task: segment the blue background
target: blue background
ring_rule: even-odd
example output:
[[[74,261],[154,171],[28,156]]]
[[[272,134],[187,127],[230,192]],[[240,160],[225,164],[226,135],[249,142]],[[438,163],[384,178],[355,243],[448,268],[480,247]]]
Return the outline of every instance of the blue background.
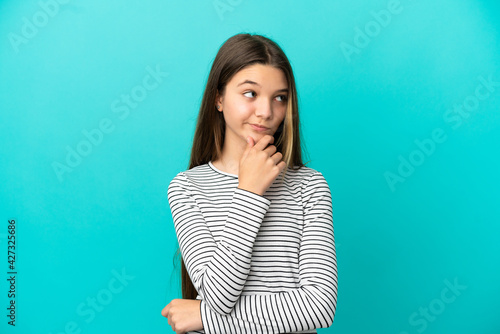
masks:
[[[500,208],[500,85],[500,7],[496,1],[453,0],[349,1],[159,1],[139,2],[76,0],[50,7],[51,1],[0,1],[0,143],[1,225],[0,333],[155,333],[172,332],[160,310],[172,299],[180,297],[179,268],[173,265],[177,244],[167,199],[167,187],[172,178],[187,167],[197,113],[210,67],[221,43],[238,32],[262,33],[280,44],[292,63],[298,88],[303,133],[310,166],[324,173],[332,191],[339,280],[338,302],[334,325],[317,333],[500,333],[497,304],[500,297]],[[7,243],[8,219],[16,219],[16,328],[7,325]],[[69,152],[79,148],[87,154],[58,176],[53,165],[65,164]],[[145,90],[142,86],[149,69],[162,72],[154,89]],[[85,131],[95,134],[104,121],[107,131],[89,147]],[[122,94],[134,94],[140,101],[130,108],[121,101]],[[97,297],[98,311],[91,311],[90,302]],[[469,112],[456,112],[465,102]],[[454,294],[447,285],[460,284]],[[441,131],[440,138],[432,138],[433,131]],[[489,77],[495,84],[483,85]]]

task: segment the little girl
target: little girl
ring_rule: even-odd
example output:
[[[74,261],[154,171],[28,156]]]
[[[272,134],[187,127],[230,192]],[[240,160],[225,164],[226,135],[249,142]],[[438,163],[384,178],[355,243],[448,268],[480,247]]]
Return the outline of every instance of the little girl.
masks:
[[[162,311],[175,333],[316,333],[316,328],[331,327],[336,309],[338,284],[330,189],[322,174],[302,164],[297,96],[293,72],[287,57],[277,44],[263,35],[239,34],[228,39],[221,47],[213,63],[208,79],[198,117],[188,170],[178,173],[169,184],[168,197],[182,258],[182,285],[183,299],[173,299]]]

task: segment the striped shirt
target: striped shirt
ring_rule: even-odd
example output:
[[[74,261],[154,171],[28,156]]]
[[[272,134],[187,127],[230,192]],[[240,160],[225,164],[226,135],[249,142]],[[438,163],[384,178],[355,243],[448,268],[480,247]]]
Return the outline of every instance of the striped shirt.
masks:
[[[203,329],[188,333],[317,333],[316,328],[331,327],[336,309],[338,279],[333,227],[331,194],[328,184],[320,172],[305,166],[296,170],[288,168],[283,182],[281,173],[263,195],[238,188],[238,176],[220,171],[210,162],[177,174],[168,185],[168,198],[181,254],[192,282],[198,293]]]

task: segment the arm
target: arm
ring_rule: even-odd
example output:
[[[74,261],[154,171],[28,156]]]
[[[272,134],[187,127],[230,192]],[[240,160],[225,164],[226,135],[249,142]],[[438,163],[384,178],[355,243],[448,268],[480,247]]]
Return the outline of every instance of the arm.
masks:
[[[304,228],[299,253],[299,259],[300,287],[277,293],[258,295],[242,295],[230,315],[221,315],[214,312],[202,301],[200,307],[205,333],[238,333],[238,328],[246,328],[256,333],[285,333],[310,330],[332,326],[337,302],[337,267],[334,240],[331,197],[330,190],[327,183],[322,174],[318,172],[312,176],[303,192],[304,218]]]
[[[183,173],[179,173],[170,183],[168,189],[168,197],[177,236],[182,256],[189,275],[198,293],[207,305],[213,310],[221,314],[228,314],[232,309],[239,298],[250,270],[251,256],[253,245],[262,221],[271,203],[267,198],[249,191],[238,188],[235,189],[224,230],[220,241],[216,242],[210,231],[191,191],[189,181]]]

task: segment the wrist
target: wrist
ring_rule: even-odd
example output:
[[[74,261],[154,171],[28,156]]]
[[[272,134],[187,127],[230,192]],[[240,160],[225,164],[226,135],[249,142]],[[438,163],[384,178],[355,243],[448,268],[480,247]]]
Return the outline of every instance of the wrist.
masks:
[[[245,185],[238,184],[238,186],[237,188],[251,192],[258,195],[263,196],[264,192]]]

